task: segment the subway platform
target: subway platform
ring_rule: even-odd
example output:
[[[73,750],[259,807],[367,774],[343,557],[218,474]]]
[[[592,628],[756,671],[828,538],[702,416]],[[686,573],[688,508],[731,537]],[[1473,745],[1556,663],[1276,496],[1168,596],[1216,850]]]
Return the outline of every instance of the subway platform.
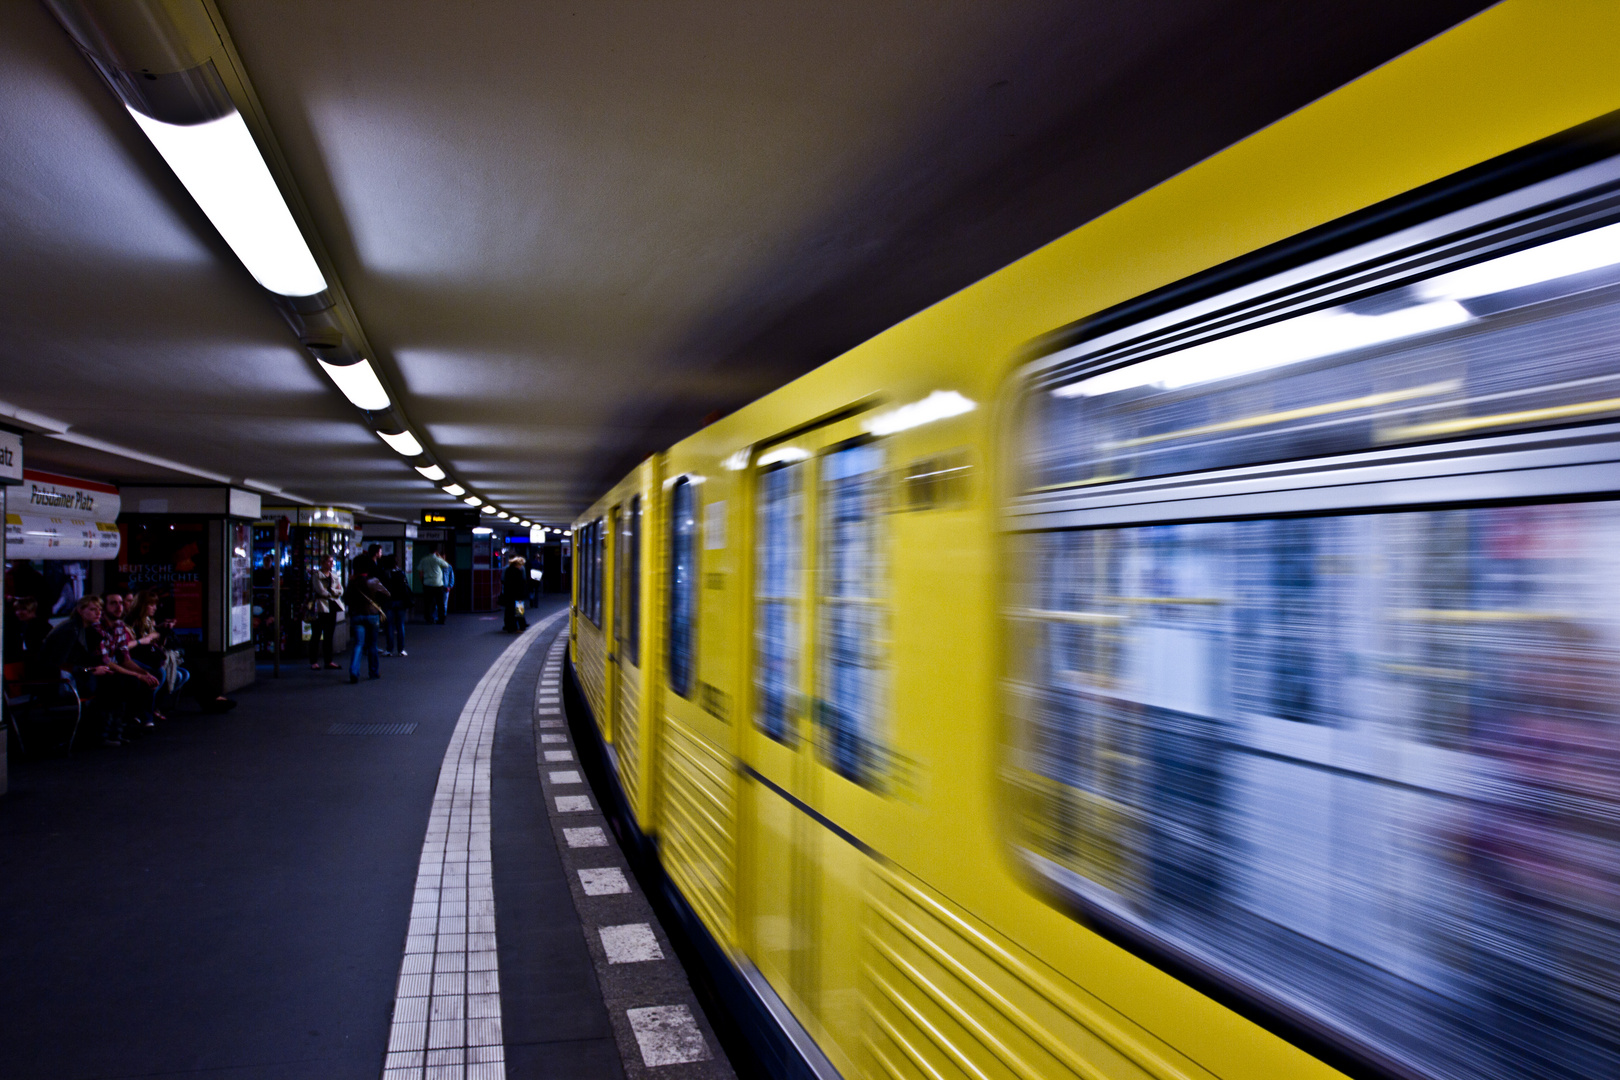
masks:
[[[445,626],[409,626],[409,657],[382,659],[382,679],[349,686],[345,672],[316,672],[297,664],[239,694],[239,708],[221,717],[185,712],[132,746],[13,761],[12,790],[0,804],[0,1077],[86,1080],[129,1077],[329,1078],[732,1077],[725,1052],[579,767],[560,692],[567,612],[559,599],[536,610],[527,634],[503,636],[497,616],[458,616]]]

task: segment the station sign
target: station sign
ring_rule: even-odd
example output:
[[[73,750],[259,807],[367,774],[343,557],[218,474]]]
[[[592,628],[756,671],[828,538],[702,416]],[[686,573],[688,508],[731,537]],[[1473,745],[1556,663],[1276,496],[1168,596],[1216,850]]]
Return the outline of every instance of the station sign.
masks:
[[[0,431],[0,485],[17,484],[23,482],[23,453],[21,436],[11,432]]]
[[[7,509],[24,513],[53,515],[100,522],[114,522],[118,516],[121,506],[118,488],[102,483],[31,470],[22,470],[23,491],[10,497]]]
[[[7,559],[41,560],[104,560],[116,558],[122,546],[121,532],[115,523],[31,513],[7,511],[5,515],[5,554]]]
[[[5,555],[9,559],[74,560],[106,560],[116,558],[122,547],[122,535],[115,521],[121,505],[117,487],[91,481],[28,470],[20,470],[20,489],[8,495],[5,517]]]

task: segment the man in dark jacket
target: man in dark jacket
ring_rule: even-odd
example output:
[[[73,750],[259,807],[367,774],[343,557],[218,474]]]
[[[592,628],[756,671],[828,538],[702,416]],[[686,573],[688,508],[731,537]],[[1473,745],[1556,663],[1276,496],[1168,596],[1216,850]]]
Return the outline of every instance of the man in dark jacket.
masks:
[[[407,656],[404,626],[409,612],[415,601],[415,596],[409,578],[399,566],[395,554],[381,557],[379,578],[389,594],[384,632],[384,655]]]
[[[370,679],[380,678],[378,643],[381,622],[389,596],[388,591],[376,577],[356,570],[351,578],[344,597],[349,619],[352,646],[349,683],[358,684],[362,652],[367,659]]]
[[[513,556],[503,572],[501,598],[505,612],[504,632],[515,633],[527,628],[526,613],[521,609],[529,593],[529,583],[525,569],[525,561],[522,556]]]
[[[104,741],[110,745],[122,745],[122,720],[127,703],[121,693],[122,688],[112,676],[113,671],[103,660],[101,626],[103,615],[103,604],[99,596],[87,595],[77,601],[69,616],[46,636],[42,648],[42,669],[47,672],[69,672],[81,699],[90,702],[90,709],[102,717],[104,726]]]

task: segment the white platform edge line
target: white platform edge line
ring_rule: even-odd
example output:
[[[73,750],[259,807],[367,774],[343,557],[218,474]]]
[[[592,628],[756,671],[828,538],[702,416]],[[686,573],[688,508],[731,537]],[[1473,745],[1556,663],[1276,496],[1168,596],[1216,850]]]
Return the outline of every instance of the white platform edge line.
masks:
[[[536,624],[506,648],[475,687],[461,711],[444,756],[422,847],[406,944],[396,988],[395,1009],[382,1071],[385,1078],[420,1077],[431,1067],[437,1077],[450,1067],[461,1077],[474,1068],[479,1076],[504,1080],[495,918],[490,858],[489,768],[499,707],[513,672],[536,639],[567,614],[565,609]]]

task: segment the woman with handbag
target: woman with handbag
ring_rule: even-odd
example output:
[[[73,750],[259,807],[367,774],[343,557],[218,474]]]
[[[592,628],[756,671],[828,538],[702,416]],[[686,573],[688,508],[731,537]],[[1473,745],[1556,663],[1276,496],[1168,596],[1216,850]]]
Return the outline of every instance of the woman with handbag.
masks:
[[[321,670],[323,662],[326,669],[339,669],[340,665],[333,660],[333,647],[337,612],[345,609],[337,577],[335,557],[328,556],[323,565],[311,574],[309,581],[309,596],[304,617],[312,626],[312,635],[309,646],[310,666],[312,670]]]
[[[157,614],[161,598],[157,590],[141,591],[124,620],[135,636],[135,643],[129,653],[133,660],[160,680],[153,694],[152,715],[155,720],[166,720],[165,710],[170,709],[191,676],[183,665],[184,655],[172,640],[173,619],[158,621]]]

